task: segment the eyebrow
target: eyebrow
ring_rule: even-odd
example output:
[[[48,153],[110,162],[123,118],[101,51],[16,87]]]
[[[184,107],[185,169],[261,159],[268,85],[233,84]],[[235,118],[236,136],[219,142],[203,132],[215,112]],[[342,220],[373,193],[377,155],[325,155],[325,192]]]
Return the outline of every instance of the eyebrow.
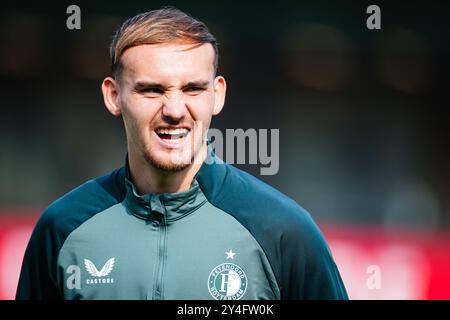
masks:
[[[166,86],[163,85],[159,83],[154,82],[142,81],[138,81],[134,86],[135,91],[136,90],[141,90],[147,88],[153,88],[166,89]],[[205,80],[207,81],[198,80],[200,81],[195,81],[189,82],[181,87],[183,89],[191,87],[199,87],[204,88],[208,86],[210,82],[211,81]]]
[[[208,81],[193,81],[195,82],[190,82],[186,84],[186,85],[182,87],[184,88],[189,87],[206,87],[208,86],[210,82]]]
[[[163,89],[166,88],[162,85],[158,83],[152,82],[143,81],[139,81],[135,83],[134,88],[135,90],[139,90],[147,88],[159,88]]]

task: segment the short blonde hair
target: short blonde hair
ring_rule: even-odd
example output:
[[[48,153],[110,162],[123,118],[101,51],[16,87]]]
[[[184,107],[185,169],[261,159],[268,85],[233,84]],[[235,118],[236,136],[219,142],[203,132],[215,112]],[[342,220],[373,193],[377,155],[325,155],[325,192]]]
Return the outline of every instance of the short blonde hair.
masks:
[[[116,32],[110,46],[110,53],[112,64],[112,69],[113,75],[117,78],[122,70],[121,57],[125,50],[131,47],[146,44],[154,44],[165,43],[177,40],[183,40],[197,44],[201,44],[210,43],[213,47],[215,52],[214,67],[215,72],[217,72],[218,64],[218,45],[216,39],[209,31],[204,23],[195,19],[189,15],[174,7],[164,7],[164,8],[139,14],[125,21],[122,25]]]

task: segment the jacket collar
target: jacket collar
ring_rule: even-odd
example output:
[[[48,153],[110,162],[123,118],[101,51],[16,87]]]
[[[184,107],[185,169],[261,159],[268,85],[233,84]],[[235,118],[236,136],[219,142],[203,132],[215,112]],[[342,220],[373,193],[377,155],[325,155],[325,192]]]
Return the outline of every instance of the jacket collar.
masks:
[[[149,194],[139,195],[134,185],[131,181],[129,167],[127,158],[125,169],[125,188],[126,194],[123,202],[129,212],[134,215],[142,219],[154,220],[159,215],[163,215],[166,222],[172,222],[180,219],[186,216],[201,207],[207,200],[200,187],[196,179],[194,179],[189,190],[181,192],[171,193]]]

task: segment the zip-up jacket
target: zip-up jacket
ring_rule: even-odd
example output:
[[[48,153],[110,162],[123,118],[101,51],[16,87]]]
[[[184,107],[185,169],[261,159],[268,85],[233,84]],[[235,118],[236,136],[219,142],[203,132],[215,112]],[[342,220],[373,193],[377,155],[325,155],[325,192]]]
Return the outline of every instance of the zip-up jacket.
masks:
[[[106,175],[89,181],[68,193],[50,205],[38,220],[25,253],[16,298],[23,299],[220,299],[228,300],[247,299],[348,299],[346,291],[325,239],[309,214],[293,200],[260,180],[222,161],[209,148],[208,157],[197,173],[189,190],[183,192],[139,195],[130,179],[128,164]]]

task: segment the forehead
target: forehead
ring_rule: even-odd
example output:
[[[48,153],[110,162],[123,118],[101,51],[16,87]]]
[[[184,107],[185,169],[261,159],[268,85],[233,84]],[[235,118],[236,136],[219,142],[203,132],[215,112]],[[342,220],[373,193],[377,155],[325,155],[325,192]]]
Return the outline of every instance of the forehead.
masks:
[[[124,52],[121,58],[121,62],[123,66],[124,76],[134,78],[150,78],[157,81],[171,81],[175,79],[191,81],[194,78],[202,78],[214,76],[214,63],[215,53],[212,44],[170,43],[164,44],[148,44],[131,47]]]

